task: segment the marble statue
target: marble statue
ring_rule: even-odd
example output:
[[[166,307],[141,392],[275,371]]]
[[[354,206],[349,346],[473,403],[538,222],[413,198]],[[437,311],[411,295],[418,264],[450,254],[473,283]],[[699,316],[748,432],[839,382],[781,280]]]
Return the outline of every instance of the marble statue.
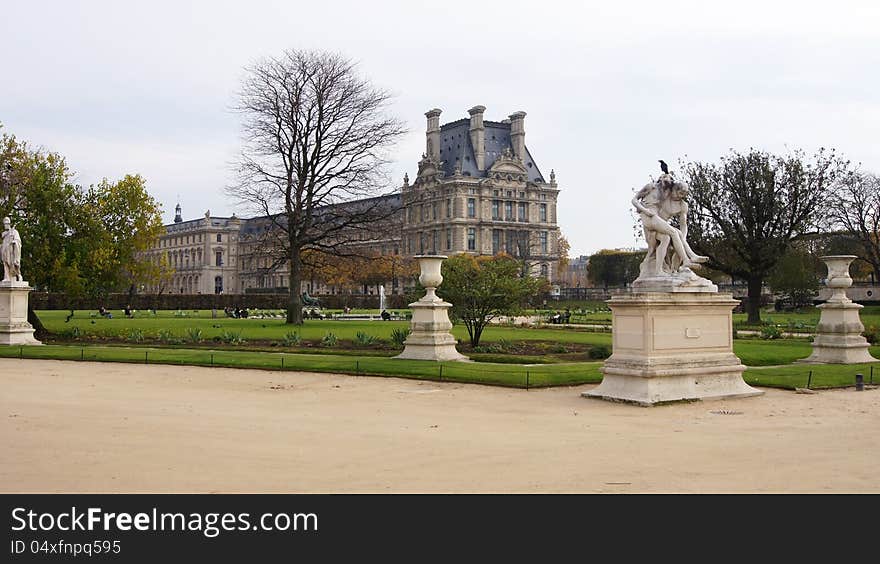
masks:
[[[648,249],[646,256],[640,267],[640,277],[632,284],[635,287],[656,285],[659,281],[665,290],[670,285],[676,286],[685,285],[689,287],[701,286],[712,287],[711,282],[696,275],[692,270],[708,260],[708,257],[696,254],[687,242],[687,216],[688,208],[686,198],[690,190],[684,182],[676,181],[670,174],[664,173],[656,181],[646,185],[636,193],[632,200],[632,204],[639,212]],[[678,226],[673,225],[673,219],[677,220]]]
[[[0,256],[2,258],[4,269],[4,274],[3,281],[19,282],[23,280],[20,268],[22,243],[18,231],[11,225],[11,221],[9,217],[4,217],[3,222],[2,245],[0,245]]]

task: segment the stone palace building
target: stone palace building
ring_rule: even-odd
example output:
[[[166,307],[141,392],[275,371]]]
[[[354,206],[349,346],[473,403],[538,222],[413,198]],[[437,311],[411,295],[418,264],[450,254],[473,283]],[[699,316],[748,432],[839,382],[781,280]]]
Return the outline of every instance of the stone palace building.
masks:
[[[524,112],[516,112],[500,122],[484,120],[485,106],[475,106],[469,110],[470,117],[440,125],[441,109],[427,111],[426,149],[419,163],[415,180],[410,185],[408,173],[398,193],[382,197],[385,204],[398,208],[385,236],[370,241],[356,240],[352,244],[376,253],[412,256],[420,254],[456,254],[493,255],[503,251],[526,262],[533,275],[555,281],[559,275],[557,268],[558,251],[557,200],[559,191],[553,170],[546,179],[525,143]],[[286,267],[268,268],[248,247],[249,233],[258,230],[266,223],[264,218],[215,217],[208,212],[202,218],[184,221],[178,203],[175,218],[149,253],[155,261],[165,260],[175,273],[166,292],[189,294],[223,293],[238,294],[254,291],[286,290],[290,279]],[[313,294],[335,293],[335,289],[317,281],[306,281],[302,289]],[[404,285],[390,282],[387,287],[401,293]],[[156,292],[159,288],[143,288],[148,292]]]

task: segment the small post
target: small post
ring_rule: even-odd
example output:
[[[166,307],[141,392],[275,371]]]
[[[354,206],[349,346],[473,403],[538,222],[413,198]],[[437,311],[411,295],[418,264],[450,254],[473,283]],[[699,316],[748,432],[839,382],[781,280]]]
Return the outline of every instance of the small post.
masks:
[[[812,370],[809,371],[807,386],[806,385],[807,389],[810,389],[810,386],[812,374]]]
[[[24,358],[23,357],[23,348],[24,347],[20,346],[20,359]]]
[[[526,390],[530,389],[529,388],[530,380],[530,371],[527,371],[526,374]]]
[[[855,379],[855,385],[856,391],[863,391],[864,387],[863,374],[859,373],[857,373]]]
[[[84,360],[84,348],[81,348],[81,361]]]
[[[356,373],[359,373],[359,360],[356,360]]]
[[[441,363],[439,366],[439,378],[442,382],[443,374],[443,366]]]
[[[870,368],[870,384],[873,385],[873,376],[874,368],[873,364]]]
[[[145,351],[145,364],[148,364],[148,351]]]
[[[211,366],[214,366],[214,355],[212,352],[211,357]]]
[[[281,359],[281,368],[283,371],[284,367],[284,357],[282,354]]]

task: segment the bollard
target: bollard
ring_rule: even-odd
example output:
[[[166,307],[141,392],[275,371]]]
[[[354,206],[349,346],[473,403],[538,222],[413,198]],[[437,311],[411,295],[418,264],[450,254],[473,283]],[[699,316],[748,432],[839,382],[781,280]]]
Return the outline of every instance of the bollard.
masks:
[[[863,391],[864,387],[863,374],[859,373],[857,373],[855,379],[855,385],[856,391]]]
[[[284,358],[282,355],[281,360],[281,367],[283,371],[284,368]]]
[[[808,379],[806,388],[809,389],[810,389],[810,385],[812,376],[812,371],[813,370],[809,371]]]
[[[144,360],[145,364],[148,364],[148,351],[145,351],[145,356]]]

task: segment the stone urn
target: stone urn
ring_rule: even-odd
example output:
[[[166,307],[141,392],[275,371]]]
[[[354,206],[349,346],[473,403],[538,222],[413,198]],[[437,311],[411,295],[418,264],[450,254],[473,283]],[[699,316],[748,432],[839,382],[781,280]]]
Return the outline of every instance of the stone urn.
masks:
[[[448,317],[448,311],[453,305],[444,301],[434,293],[443,280],[441,272],[442,261],[448,257],[441,255],[418,255],[413,258],[419,259],[420,271],[419,281],[426,290],[425,296],[409,305],[412,310],[411,331],[404,343],[405,347],[403,353],[393,358],[420,360],[445,361],[464,361],[468,359],[456,350],[457,341],[450,332],[453,326]]]
[[[418,259],[420,266],[420,272],[419,281],[426,290],[426,295],[419,301],[428,302],[438,302],[442,301],[435,293],[437,287],[442,283],[443,279],[441,269],[442,261],[449,257],[442,255],[418,255],[413,258]]]
[[[860,319],[859,311],[863,306],[852,301],[846,294],[846,290],[853,282],[849,274],[849,266],[857,257],[853,255],[833,255],[819,257],[827,265],[828,273],[825,284],[833,293],[825,303],[817,306],[821,313],[812,345],[814,352],[808,357],[797,362],[815,363],[852,364],[876,362],[869,352],[869,344],[862,334],[864,327]]]
[[[826,286],[832,290],[832,294],[828,301],[831,302],[849,302],[845,289],[851,286],[853,281],[849,273],[849,266],[857,257],[854,255],[831,255],[819,257],[827,265],[828,273],[826,280]]]

